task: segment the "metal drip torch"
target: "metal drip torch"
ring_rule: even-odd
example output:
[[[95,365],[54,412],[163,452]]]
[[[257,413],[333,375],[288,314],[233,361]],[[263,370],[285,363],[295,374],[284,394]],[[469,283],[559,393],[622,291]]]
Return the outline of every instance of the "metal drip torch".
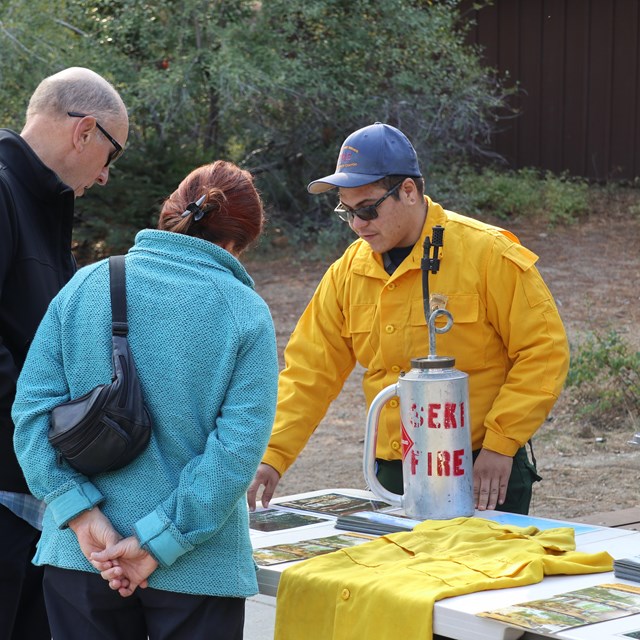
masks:
[[[373,400],[367,418],[363,458],[363,467],[365,479],[372,492],[381,499],[403,508],[408,516],[417,519],[445,519],[473,515],[474,511],[472,469],[473,465],[470,430],[468,390],[468,375],[454,368],[454,357],[436,355],[435,334],[448,332],[453,325],[453,316],[445,309],[431,310],[428,276],[438,272],[440,265],[440,250],[443,245],[444,228],[436,225],[433,229],[433,239],[425,238],[423,258],[421,262],[424,310],[428,327],[429,343],[429,356],[411,359],[411,369],[408,373],[402,372],[398,381],[382,390]],[[383,487],[377,479],[375,471],[375,456],[379,418],[383,406],[395,396],[399,397],[402,443],[403,495],[396,494]],[[441,316],[447,317],[444,327],[436,327],[436,320]]]

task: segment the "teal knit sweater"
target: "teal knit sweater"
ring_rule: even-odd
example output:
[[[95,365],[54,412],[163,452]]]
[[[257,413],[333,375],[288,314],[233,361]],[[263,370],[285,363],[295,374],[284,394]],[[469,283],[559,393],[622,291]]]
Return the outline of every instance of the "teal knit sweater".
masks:
[[[153,421],[153,434],[148,448],[126,468],[88,478],[58,460],[46,437],[51,408],[111,380],[111,316],[107,260],[81,269],[52,302],[31,347],[19,381],[12,415],[16,425],[14,445],[32,493],[47,502],[43,531],[34,563],[93,572],[67,522],[97,503],[122,536],[135,535],[161,564],[148,580],[151,588],[185,593],[245,597],[258,592],[251,547],[245,493],[264,452],[271,430],[276,403],[278,367],[274,329],[268,307],[253,289],[253,282],[239,261],[222,248],[203,240],[169,232],[141,230],[126,258],[126,285],[130,344],[146,403]]]

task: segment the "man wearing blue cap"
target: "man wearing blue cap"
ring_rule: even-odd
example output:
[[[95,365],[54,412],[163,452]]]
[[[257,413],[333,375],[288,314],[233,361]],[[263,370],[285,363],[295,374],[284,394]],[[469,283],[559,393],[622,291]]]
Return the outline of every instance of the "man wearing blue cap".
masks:
[[[496,509],[527,514],[534,481],[540,479],[524,447],[547,416],[558,397],[568,371],[569,353],[565,330],[552,297],[535,266],[537,256],[521,245],[512,233],[444,209],[423,193],[424,185],[415,150],[401,130],[378,122],[351,133],[342,146],[334,174],[309,183],[308,192],[319,193],[338,188],[339,203],[335,211],[359,237],[326,273],[298,323],[285,350],[285,368],[280,375],[277,414],[269,446],[248,493],[249,507],[254,508],[259,487],[263,485],[262,504],[267,507],[281,476],[294,461],[340,391],[357,361],[365,369],[363,386],[368,406],[380,390],[398,381],[399,372],[409,370],[411,359],[426,355],[429,344],[424,308],[421,265],[424,241],[436,224],[445,228],[438,273],[430,276],[430,308],[444,307],[453,315],[454,328],[438,337],[438,352],[456,357],[456,368],[468,373],[472,446],[474,454],[474,497],[477,510]],[[376,454],[378,479],[388,490],[403,494],[401,428],[398,401],[389,401],[380,414]]]

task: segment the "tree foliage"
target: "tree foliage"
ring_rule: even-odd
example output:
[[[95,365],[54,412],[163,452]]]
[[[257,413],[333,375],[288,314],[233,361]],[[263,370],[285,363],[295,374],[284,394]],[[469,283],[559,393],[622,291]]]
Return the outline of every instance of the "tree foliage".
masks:
[[[78,238],[88,243],[102,238],[106,252],[128,245],[134,229],[152,224],[158,203],[192,167],[219,157],[231,160],[255,172],[273,218],[285,224],[317,230],[327,218],[324,198],[310,198],[304,188],[309,181],[332,170],[341,141],[353,130],[379,120],[398,126],[412,139],[421,157],[423,173],[433,164],[453,164],[469,154],[482,153],[507,93],[493,73],[480,65],[478,52],[465,41],[466,28],[458,13],[457,0],[306,0],[301,4],[283,0],[62,0],[2,0],[7,5],[0,24],[1,125],[19,128],[29,95],[41,77],[70,65],[89,66],[111,80],[120,90],[130,112],[131,129],[127,153],[113,170],[110,189],[95,189],[77,205],[85,224],[78,227]]]
[[[479,152],[487,141],[505,93],[494,75],[480,65],[478,53],[465,42],[466,31],[458,19],[457,2],[447,1],[436,3],[401,0],[373,2],[366,0],[311,0],[293,5],[285,0],[265,1],[248,30],[244,24],[229,43],[231,73],[225,79],[234,83],[225,89],[233,122],[242,122],[243,134],[253,169],[270,171],[277,185],[288,185],[279,206],[297,212],[310,206],[304,191],[305,180],[326,173],[335,163],[340,143],[349,132],[376,121],[392,123],[406,132],[419,151],[424,171],[432,162],[457,161],[462,155]]]

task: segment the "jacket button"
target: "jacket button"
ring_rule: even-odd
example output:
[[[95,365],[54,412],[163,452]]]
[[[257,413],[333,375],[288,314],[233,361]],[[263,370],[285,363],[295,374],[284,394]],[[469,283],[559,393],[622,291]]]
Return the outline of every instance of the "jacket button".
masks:
[[[344,588],[341,593],[341,598],[344,600],[348,600],[350,597],[350,593],[349,589],[345,588]]]
[[[393,398],[389,403],[389,407],[394,408],[398,407],[399,403],[397,399]]]
[[[392,325],[387,325],[385,328],[386,333],[390,334],[394,332],[395,331],[395,327]]]
[[[391,444],[391,448],[397,451],[398,450],[400,449],[400,443],[397,441],[392,441]]]
[[[389,283],[388,285],[388,289],[390,290],[394,290],[396,287],[396,283]]]
[[[400,370],[400,366],[396,365],[394,365],[391,367],[391,371],[395,373],[398,373]]]

